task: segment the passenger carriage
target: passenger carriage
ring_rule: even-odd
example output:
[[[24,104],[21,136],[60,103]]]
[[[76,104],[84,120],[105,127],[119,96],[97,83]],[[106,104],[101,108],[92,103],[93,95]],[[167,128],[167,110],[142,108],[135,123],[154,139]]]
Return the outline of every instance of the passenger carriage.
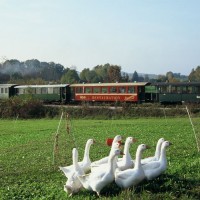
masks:
[[[163,104],[173,103],[177,104],[176,103],[182,104],[183,102],[194,103],[200,103],[200,82],[178,82],[174,83],[164,82],[156,83],[150,85],[152,86],[148,86],[148,90],[146,87],[146,99],[148,99],[154,102],[159,102]],[[151,92],[150,90],[151,87]],[[153,89],[154,87],[154,91]]]
[[[71,97],[70,92],[69,84],[59,84],[55,85],[23,85],[15,86],[16,94],[16,95],[22,97],[20,98],[25,98],[29,96],[30,96],[35,99],[38,99],[44,102],[50,102],[48,103],[55,102],[62,102],[64,103],[69,102]]]
[[[15,95],[15,91],[14,86],[15,88],[16,84],[0,84],[0,99],[8,99],[13,96]]]
[[[144,82],[139,82],[137,83],[98,83],[74,84],[70,85],[72,97],[72,101],[76,101],[81,102],[79,101],[92,102],[132,102],[139,103],[145,101],[145,86],[149,84],[150,83]]]

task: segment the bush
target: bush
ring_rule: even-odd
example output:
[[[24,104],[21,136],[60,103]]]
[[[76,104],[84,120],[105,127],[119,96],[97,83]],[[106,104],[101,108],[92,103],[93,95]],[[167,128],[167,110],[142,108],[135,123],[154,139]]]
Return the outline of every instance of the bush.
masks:
[[[1,101],[0,106],[0,114],[2,118],[7,118],[20,117],[21,119],[34,118],[41,118],[45,116],[45,110],[43,105],[40,101],[32,99],[22,99],[18,97],[14,97],[7,100]]]
[[[3,118],[7,118],[20,117],[21,119],[36,118],[45,118],[43,117],[51,118],[58,117],[62,111],[69,113],[72,118],[79,119],[125,119],[143,117],[164,117],[168,116],[175,117],[187,116],[187,113],[185,105],[181,106],[164,106],[157,104],[136,104],[124,103],[119,107],[115,106],[111,107],[110,106],[101,104],[102,105],[92,107],[86,104],[83,104],[79,106],[53,106],[55,105],[44,106],[43,103],[38,100],[30,99],[32,98],[26,99],[22,99],[18,97],[15,97],[8,100],[0,101],[0,116]],[[188,108],[193,116],[200,116],[200,110],[199,105],[187,105]]]

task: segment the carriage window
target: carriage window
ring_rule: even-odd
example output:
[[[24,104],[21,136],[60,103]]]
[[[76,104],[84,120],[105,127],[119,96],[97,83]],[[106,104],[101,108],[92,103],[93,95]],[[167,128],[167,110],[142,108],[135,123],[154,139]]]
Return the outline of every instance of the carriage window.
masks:
[[[59,94],[60,92],[60,88],[53,88],[53,94]]]
[[[83,87],[77,87],[76,89],[76,93],[83,93]]]
[[[51,88],[47,88],[48,94],[53,94],[53,88],[49,87]]]
[[[134,87],[133,86],[129,86],[128,89],[128,93],[134,93]]]
[[[192,93],[192,86],[188,86],[187,88],[187,92],[190,93]]]
[[[100,89],[102,88],[98,87],[94,87],[93,89],[93,93],[100,93],[101,90]]]
[[[166,93],[167,91],[167,86],[161,86],[160,89],[161,94],[162,93]]]
[[[36,88],[36,94],[41,94],[41,88]]]
[[[41,94],[47,94],[47,88],[41,88]]]
[[[102,87],[102,93],[108,93],[108,88],[106,87]]]
[[[171,93],[171,88],[172,88],[170,84],[167,88],[167,93]]]
[[[177,88],[177,93],[181,93],[181,87],[179,85]]]
[[[116,93],[117,92],[117,88],[115,87],[111,87],[110,89],[110,93]]]
[[[200,87],[196,86],[195,88],[194,86],[194,92],[196,93],[200,93]]]
[[[126,88],[124,87],[119,87],[119,93],[125,93],[126,92]]]
[[[182,88],[182,93],[187,93],[187,88],[188,87],[184,86]]]
[[[18,92],[18,94],[24,94],[24,89],[20,89],[19,87]]]
[[[92,93],[92,88],[90,87],[85,87],[85,93]]]
[[[36,93],[36,89],[34,88],[27,88],[27,94],[35,94]]]
[[[173,93],[177,93],[177,86],[172,86],[171,89],[172,94]]]

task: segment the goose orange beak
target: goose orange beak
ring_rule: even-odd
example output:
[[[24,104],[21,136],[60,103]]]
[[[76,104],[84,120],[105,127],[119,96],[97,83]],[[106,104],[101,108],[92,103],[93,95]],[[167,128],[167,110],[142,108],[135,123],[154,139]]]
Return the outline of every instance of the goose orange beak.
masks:
[[[133,138],[132,142],[133,140],[133,143],[137,142],[137,139],[135,138]]]

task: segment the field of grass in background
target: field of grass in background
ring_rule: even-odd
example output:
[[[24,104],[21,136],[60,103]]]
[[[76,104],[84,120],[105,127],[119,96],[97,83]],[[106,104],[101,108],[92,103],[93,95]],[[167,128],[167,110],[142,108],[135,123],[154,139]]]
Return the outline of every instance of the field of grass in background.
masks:
[[[97,199],[96,193],[83,190],[72,197],[68,197],[68,194],[64,192],[63,187],[66,181],[65,177],[58,167],[72,164],[71,152],[73,147],[77,147],[79,152],[79,160],[82,160],[85,144],[88,138],[92,138],[96,140],[95,144],[91,146],[90,155],[92,161],[108,155],[110,147],[106,146],[105,142],[107,138],[112,138],[118,134],[122,135],[124,139],[129,136],[135,137],[138,141],[130,147],[130,152],[134,160],[137,146],[142,143],[150,145],[151,149],[145,151],[143,157],[151,156],[155,151],[155,147],[158,139],[163,137],[174,144],[167,149],[168,168],[164,174],[157,178],[151,181],[145,181],[133,188],[126,190],[122,190],[114,183],[103,189],[101,199],[199,199],[200,195],[200,153],[198,153],[197,145],[192,127],[188,118],[138,118],[127,120],[74,120],[68,121],[70,126],[70,132],[66,132],[66,120],[63,116],[58,132],[57,152],[53,151],[55,143],[55,134],[58,128],[59,123],[59,119],[22,120],[18,119],[12,120],[0,120],[0,199],[4,200],[19,199],[54,199],[58,200],[67,199],[78,199],[82,200],[89,199]],[[192,118],[197,136],[198,142],[200,142],[200,131],[199,118]]]

